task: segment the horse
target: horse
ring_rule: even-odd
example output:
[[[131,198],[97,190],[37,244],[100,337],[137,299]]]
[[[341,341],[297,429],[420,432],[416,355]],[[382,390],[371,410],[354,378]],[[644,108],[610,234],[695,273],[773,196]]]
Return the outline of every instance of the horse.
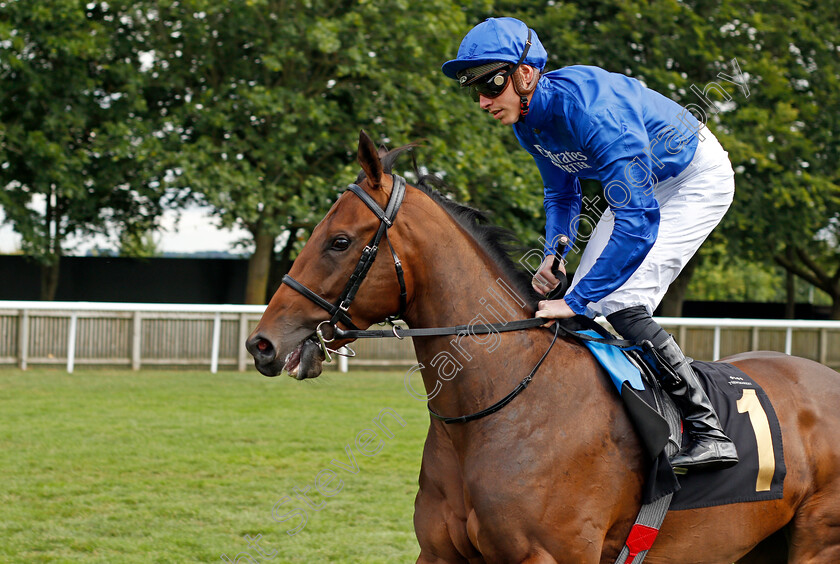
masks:
[[[420,549],[417,564],[466,563],[608,563],[618,556],[641,503],[643,482],[649,462],[614,388],[596,360],[579,341],[536,327],[519,331],[475,335],[413,337],[420,367],[430,412],[454,417],[485,409],[516,386],[528,369],[546,356],[527,389],[491,416],[451,426],[431,415],[423,453],[413,522]],[[504,235],[475,210],[450,201],[422,179],[411,186],[390,171],[405,146],[386,153],[362,131],[357,152],[362,171],[353,190],[344,191],[315,229],[245,344],[262,375],[275,376],[284,370],[297,379],[318,377],[328,350],[319,344],[327,328],[368,327],[400,313],[411,328],[433,328],[473,322],[533,318],[538,297],[530,287],[528,276],[506,255]],[[646,559],[652,563],[840,563],[840,380],[840,374],[811,360],[770,352],[750,352],[723,359],[750,375],[770,396],[782,427],[786,473],[782,499],[669,512]],[[370,251],[375,241],[385,249],[362,267],[358,257]],[[401,203],[389,206],[399,188]],[[335,347],[348,343],[350,339],[335,339]]]

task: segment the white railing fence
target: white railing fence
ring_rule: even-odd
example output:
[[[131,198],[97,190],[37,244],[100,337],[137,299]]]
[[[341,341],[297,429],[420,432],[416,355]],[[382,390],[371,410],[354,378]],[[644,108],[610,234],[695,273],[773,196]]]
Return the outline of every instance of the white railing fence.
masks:
[[[250,357],[242,345],[264,311],[265,306],[182,304],[138,304],[83,302],[0,301],[0,363],[15,364],[25,369],[29,365],[66,364],[68,372],[72,372],[75,365],[127,365],[136,370],[145,365],[209,365],[214,373],[220,365],[235,366],[244,371]]]
[[[263,313],[265,306],[172,304],[135,304],[79,302],[0,301],[0,364],[15,365],[24,369],[33,365],[65,365],[69,373],[78,365],[122,365],[137,370],[144,366],[178,366],[209,367],[215,374],[220,368],[244,371],[254,365],[243,344]],[[810,358],[835,368],[840,367],[840,321],[673,318],[657,318],[661,325],[674,334],[688,355],[701,360],[715,360],[739,352],[751,350],[773,350]],[[339,357],[338,369],[344,371],[353,366],[394,367],[416,364],[413,346],[410,339],[365,339],[352,344],[358,355],[352,358]]]

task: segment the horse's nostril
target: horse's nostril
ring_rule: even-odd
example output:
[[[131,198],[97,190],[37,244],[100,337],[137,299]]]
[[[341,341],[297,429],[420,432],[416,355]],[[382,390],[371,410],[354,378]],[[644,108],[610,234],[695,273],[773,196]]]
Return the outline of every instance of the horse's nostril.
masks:
[[[251,339],[246,343],[246,348],[253,356],[264,359],[271,357],[274,353],[274,347],[270,340],[259,336]]]

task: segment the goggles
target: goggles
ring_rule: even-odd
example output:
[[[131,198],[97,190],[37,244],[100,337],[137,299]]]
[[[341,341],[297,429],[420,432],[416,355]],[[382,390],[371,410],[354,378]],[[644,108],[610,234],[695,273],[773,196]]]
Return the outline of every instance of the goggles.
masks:
[[[479,101],[480,95],[489,98],[495,98],[502,94],[506,87],[510,75],[515,71],[516,67],[508,64],[490,64],[481,67],[493,67],[488,70],[482,70],[480,75],[473,78],[469,84],[463,84],[464,87],[468,88],[470,94],[474,101]]]

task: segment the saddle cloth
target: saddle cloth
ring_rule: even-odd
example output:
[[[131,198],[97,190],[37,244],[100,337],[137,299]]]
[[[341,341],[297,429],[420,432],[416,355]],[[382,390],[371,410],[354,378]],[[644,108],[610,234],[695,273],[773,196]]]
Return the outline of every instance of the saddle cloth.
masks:
[[[667,462],[663,464],[663,450],[668,441],[668,432],[661,406],[673,403],[661,389],[647,363],[640,367],[638,358],[632,361],[619,348],[602,343],[583,341],[607,372],[620,393],[629,414],[653,463],[642,501],[646,503],[675,491],[670,510],[683,510],[744,502],[762,501],[782,498],[784,477],[786,473],[780,425],[770,400],[762,388],[745,373],[733,365],[727,363],[694,361],[691,365],[716,410],[725,432],[736,444],[740,460],[736,467],[710,472],[697,471],[676,477]],[[683,432],[682,443],[687,443],[689,437]],[[591,336],[602,337],[594,332],[583,331]],[[646,406],[639,406],[641,399]]]

